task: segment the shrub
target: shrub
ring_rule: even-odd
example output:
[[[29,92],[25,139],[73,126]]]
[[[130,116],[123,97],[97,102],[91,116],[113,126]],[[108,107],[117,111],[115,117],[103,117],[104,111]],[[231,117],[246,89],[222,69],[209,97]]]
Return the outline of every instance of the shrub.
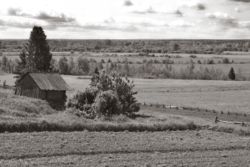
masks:
[[[223,60],[223,64],[230,64],[230,62],[228,58],[224,58]]]
[[[98,91],[96,88],[92,87],[90,88],[85,88],[87,89],[83,92],[79,92],[70,99],[67,105],[68,107],[72,107],[77,109],[84,110],[85,106],[85,105],[89,105],[93,104],[97,95]]]
[[[110,90],[106,91],[104,91],[98,94],[93,105],[93,109],[94,108],[96,112],[99,117],[101,116],[110,117],[113,115],[118,115],[120,111],[120,103],[118,98],[114,91]]]
[[[197,62],[198,64],[202,64],[201,60],[198,60]]]
[[[209,61],[208,59],[207,64],[215,64],[214,60],[212,59],[210,60]]]
[[[104,71],[100,73],[99,72],[95,72],[91,80],[90,88],[86,89],[85,92],[79,92],[71,99],[69,101],[67,106],[71,108],[75,108],[81,111],[89,112],[90,113],[94,112],[98,114],[98,115],[109,116],[121,114],[131,116],[140,109],[139,104],[134,96],[138,93],[133,90],[134,86],[133,82],[127,78],[123,78],[119,75],[115,73],[109,75]]]
[[[139,111],[139,105],[137,102],[136,98],[133,96],[137,94],[137,92],[132,90],[134,89],[134,83],[127,78],[123,78],[116,73],[114,73],[111,75],[107,75],[105,71],[104,71],[99,74],[94,75],[91,80],[91,85],[92,87],[96,87],[99,91],[104,91],[111,90],[115,92],[120,102],[121,108],[121,113],[126,115],[130,115],[134,113]]]
[[[194,59],[198,57],[195,55],[189,55],[191,56],[189,57]]]

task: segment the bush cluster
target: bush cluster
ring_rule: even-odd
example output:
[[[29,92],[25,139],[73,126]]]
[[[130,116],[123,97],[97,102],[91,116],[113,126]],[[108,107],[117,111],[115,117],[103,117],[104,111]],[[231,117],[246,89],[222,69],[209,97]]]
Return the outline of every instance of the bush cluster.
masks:
[[[83,92],[78,92],[73,98],[69,100],[67,107],[74,108],[83,113],[82,115],[87,115],[93,118],[96,116],[100,117],[104,116],[105,117],[110,117],[114,115],[118,115],[120,114],[128,116],[132,116],[134,113],[138,112],[140,108],[135,96],[138,93],[132,89],[134,89],[134,83],[127,78],[123,78],[117,73],[108,74],[104,71],[100,72],[96,71],[91,80],[90,87]]]

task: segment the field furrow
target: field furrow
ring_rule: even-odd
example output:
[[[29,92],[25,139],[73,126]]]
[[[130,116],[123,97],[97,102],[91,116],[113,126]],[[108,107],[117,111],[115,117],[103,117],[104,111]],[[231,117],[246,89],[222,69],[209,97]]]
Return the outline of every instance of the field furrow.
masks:
[[[125,154],[146,153],[148,154],[156,152],[164,153],[175,152],[182,153],[180,152],[211,151],[222,151],[243,150],[250,151],[250,137],[240,137],[236,135],[209,131],[203,130],[205,131],[197,131],[155,132],[79,132],[71,132],[67,133],[55,132],[29,133],[22,133],[0,134],[0,140],[2,141],[0,144],[0,159],[23,159],[28,158],[51,157],[56,156],[79,155],[117,154]]]
[[[175,151],[163,153],[157,151],[151,152],[123,153],[125,154],[116,153],[102,154],[80,155],[70,155],[60,156],[46,157],[42,157],[23,159],[0,160],[1,165],[6,166],[69,166],[167,166],[217,166],[245,166],[247,167],[250,162],[249,156],[250,154],[250,150],[240,149],[238,150],[225,150],[215,151],[211,150],[203,151],[197,151],[191,152],[187,151],[181,152],[175,152]]]

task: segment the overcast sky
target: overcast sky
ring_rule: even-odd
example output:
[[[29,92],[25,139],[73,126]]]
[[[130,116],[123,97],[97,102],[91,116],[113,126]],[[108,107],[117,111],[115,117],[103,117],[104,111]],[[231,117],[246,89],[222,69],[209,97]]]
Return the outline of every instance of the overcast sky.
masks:
[[[35,24],[43,27],[46,33],[48,38],[73,39],[174,39],[241,39],[250,39],[250,0],[3,0],[0,6],[0,39],[18,38],[25,39],[29,37],[31,29]]]

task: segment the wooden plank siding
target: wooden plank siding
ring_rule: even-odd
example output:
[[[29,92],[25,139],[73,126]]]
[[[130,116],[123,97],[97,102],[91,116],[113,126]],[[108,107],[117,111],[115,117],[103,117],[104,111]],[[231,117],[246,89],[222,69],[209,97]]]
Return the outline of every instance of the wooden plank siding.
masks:
[[[54,109],[58,109],[60,110],[65,108],[65,103],[67,98],[66,94],[66,90],[69,90],[69,87],[63,79],[59,74],[55,74],[33,73],[28,73],[21,77],[21,78],[17,83],[16,85],[15,94],[18,95],[42,99],[42,100],[46,100]]]

